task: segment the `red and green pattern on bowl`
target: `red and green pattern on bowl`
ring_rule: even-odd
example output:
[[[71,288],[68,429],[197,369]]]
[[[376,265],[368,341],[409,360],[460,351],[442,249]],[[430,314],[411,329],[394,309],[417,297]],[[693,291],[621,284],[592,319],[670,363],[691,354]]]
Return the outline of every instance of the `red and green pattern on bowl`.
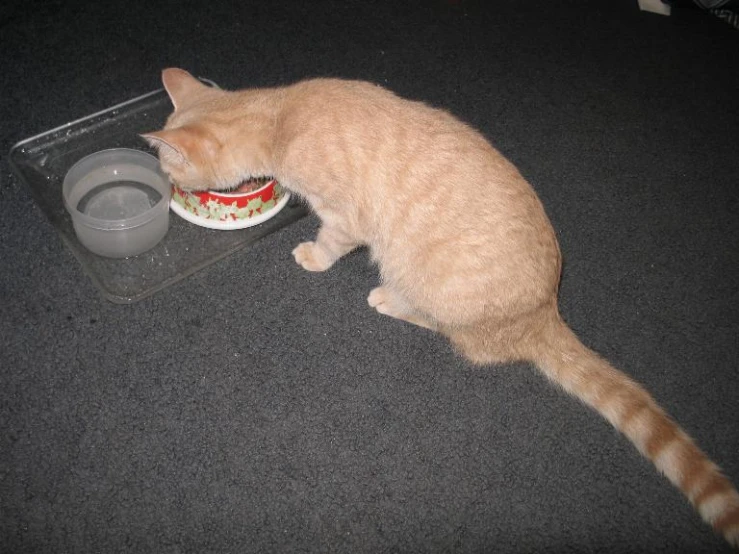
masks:
[[[181,207],[199,218],[222,221],[244,221],[264,214],[273,209],[284,195],[284,190],[276,180],[271,180],[259,189],[246,193],[221,193],[209,190],[205,191],[184,191],[173,185],[172,198]]]

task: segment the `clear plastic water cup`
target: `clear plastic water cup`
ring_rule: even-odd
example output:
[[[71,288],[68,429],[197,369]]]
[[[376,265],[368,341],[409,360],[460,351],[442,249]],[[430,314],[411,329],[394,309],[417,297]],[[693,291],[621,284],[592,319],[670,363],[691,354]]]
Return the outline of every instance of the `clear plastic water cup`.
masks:
[[[98,255],[114,258],[124,258],[140,254],[154,247],[166,235],[169,225],[169,206],[172,188],[154,156],[134,149],[118,148],[100,151],[82,158],[66,174],[63,184],[63,194],[64,204],[72,219],[75,232],[81,244]]]

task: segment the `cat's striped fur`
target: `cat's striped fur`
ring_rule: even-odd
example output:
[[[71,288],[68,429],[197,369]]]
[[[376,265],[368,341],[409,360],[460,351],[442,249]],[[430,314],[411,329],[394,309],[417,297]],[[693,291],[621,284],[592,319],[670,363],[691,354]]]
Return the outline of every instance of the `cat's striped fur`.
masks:
[[[248,177],[271,175],[307,200],[323,223],[316,240],[299,245],[293,252],[296,259],[307,270],[323,271],[356,246],[367,245],[380,270],[384,284],[371,292],[367,301],[380,312],[434,329],[446,336],[471,361],[482,364],[516,360],[532,360],[548,378],[601,414],[627,437],[692,502],[703,518],[732,544],[739,547],[739,495],[732,484],[640,386],[583,345],[561,319],[556,306],[561,262],[555,234],[535,193],[519,172],[477,132],[444,111],[403,99],[370,83],[325,79],[305,81],[285,88],[229,92],[208,88],[180,69],[164,71],[163,80],[176,109],[163,130],[144,135],[159,151],[163,168],[182,188],[230,188]]]

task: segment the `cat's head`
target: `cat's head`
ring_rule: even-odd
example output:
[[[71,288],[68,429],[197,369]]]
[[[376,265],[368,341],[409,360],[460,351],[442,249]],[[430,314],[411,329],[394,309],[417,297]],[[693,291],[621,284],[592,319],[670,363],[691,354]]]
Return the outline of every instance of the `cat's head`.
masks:
[[[182,69],[170,68],[162,71],[162,81],[174,108],[163,129],[140,135],[158,152],[161,167],[175,185],[186,190],[225,189],[236,186],[244,180],[261,172],[254,162],[254,155],[259,153],[258,144],[250,145],[248,134],[249,125],[234,125],[234,109],[235,101],[232,93],[206,85]]]

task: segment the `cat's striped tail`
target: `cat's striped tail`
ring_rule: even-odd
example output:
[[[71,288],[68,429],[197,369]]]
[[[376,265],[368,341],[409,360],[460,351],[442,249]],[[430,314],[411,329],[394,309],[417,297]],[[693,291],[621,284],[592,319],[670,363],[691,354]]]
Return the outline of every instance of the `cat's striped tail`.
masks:
[[[703,518],[734,547],[739,547],[739,494],[734,486],[695,444],[692,440],[660,407],[647,391],[583,345],[571,330],[558,317],[545,332],[537,352],[532,357],[539,368],[548,378],[598,412],[632,441],[639,451],[647,458],[677,487],[684,493]]]

